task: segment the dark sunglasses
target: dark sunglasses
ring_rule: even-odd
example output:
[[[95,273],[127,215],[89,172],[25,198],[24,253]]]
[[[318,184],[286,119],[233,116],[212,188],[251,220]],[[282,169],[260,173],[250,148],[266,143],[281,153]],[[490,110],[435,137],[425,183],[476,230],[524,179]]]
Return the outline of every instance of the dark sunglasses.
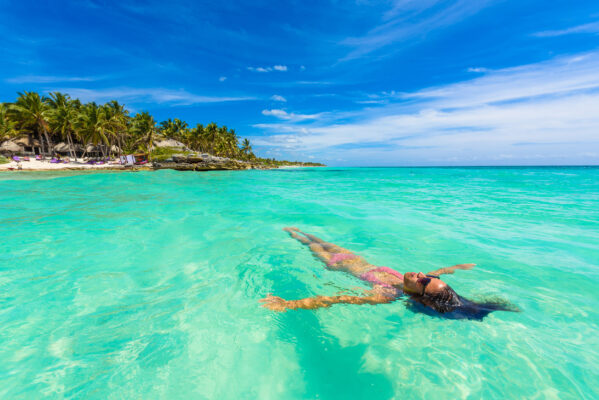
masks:
[[[439,279],[439,276],[428,274],[427,273],[425,278],[418,279],[420,280],[417,281],[423,285],[423,288],[422,295],[424,295],[426,288],[427,285],[431,282],[432,278]]]

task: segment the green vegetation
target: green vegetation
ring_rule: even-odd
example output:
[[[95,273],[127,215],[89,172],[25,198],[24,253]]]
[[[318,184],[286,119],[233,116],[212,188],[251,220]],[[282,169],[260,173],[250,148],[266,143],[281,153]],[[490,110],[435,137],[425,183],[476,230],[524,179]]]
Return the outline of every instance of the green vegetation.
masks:
[[[219,127],[214,121],[206,125],[198,124],[192,128],[184,121],[177,119],[169,119],[158,124],[148,112],[141,112],[131,116],[123,105],[114,100],[102,105],[93,102],[83,103],[76,99],[71,99],[69,95],[57,92],[51,93],[49,97],[43,96],[35,92],[19,93],[15,103],[0,103],[0,141],[26,135],[30,139],[37,138],[42,154],[52,154],[55,144],[62,142],[67,143],[71,157],[75,157],[77,149],[85,149],[92,144],[103,156],[141,152],[149,154],[150,159],[165,160],[174,154],[186,152],[172,148],[160,148],[153,146],[156,141],[167,139],[173,139],[182,143],[192,152],[208,153],[218,156],[260,162],[270,166],[293,165],[322,165],[314,163],[296,163],[259,158],[254,155],[250,141],[246,139],[240,140],[235,131],[224,126]]]
[[[174,155],[187,155],[192,154],[192,152],[183,150],[178,148],[166,147],[156,147],[151,153],[151,159],[154,161],[164,161],[170,158]]]
[[[5,164],[10,162],[10,160],[5,157],[0,155],[0,164]]]

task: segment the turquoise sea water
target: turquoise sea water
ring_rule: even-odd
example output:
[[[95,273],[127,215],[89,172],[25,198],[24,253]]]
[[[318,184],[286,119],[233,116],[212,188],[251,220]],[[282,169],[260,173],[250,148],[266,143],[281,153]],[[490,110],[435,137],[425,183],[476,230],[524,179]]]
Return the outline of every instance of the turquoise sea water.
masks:
[[[599,168],[400,168],[322,169],[192,173],[169,171],[129,173],[1,173],[0,182],[0,399],[74,398],[105,399],[445,399],[467,398],[588,399],[599,398]],[[403,300],[379,306],[337,305],[327,309],[276,313],[259,307],[258,300],[270,292],[289,299],[368,288],[363,282],[339,272],[328,271],[300,244],[280,229],[291,224],[358,253],[374,264],[390,266],[402,271],[426,271],[458,263],[477,262],[477,267],[445,278],[459,293],[469,298],[499,297],[518,305],[522,313],[494,312],[482,321],[450,320],[411,311]]]

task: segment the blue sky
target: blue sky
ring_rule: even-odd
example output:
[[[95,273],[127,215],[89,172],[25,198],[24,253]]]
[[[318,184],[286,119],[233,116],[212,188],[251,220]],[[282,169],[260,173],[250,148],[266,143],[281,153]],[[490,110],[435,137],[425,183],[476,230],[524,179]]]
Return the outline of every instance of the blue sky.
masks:
[[[390,0],[386,1],[161,1],[0,1],[0,101],[14,101],[17,90],[64,91],[85,101],[119,100],[133,112],[148,110],[159,120],[178,117],[192,125],[214,121],[235,129],[241,136],[250,138],[258,155],[277,158],[321,161],[331,165],[486,165],[599,164],[599,1]]]

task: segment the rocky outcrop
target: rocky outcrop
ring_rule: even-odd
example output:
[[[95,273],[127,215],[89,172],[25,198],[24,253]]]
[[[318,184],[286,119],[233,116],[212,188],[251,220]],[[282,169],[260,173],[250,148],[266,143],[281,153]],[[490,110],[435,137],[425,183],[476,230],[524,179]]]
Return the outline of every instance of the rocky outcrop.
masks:
[[[222,157],[218,157],[207,154],[183,156],[185,155],[175,155],[172,158],[162,162],[154,162],[153,165],[154,169],[172,169],[182,171],[199,171],[222,170],[235,170],[258,169],[269,169],[269,168],[259,163],[238,160]]]
[[[165,140],[158,141],[154,143],[154,148],[170,148],[179,149],[187,151],[189,151],[189,150],[186,145],[182,143],[173,139],[163,139]]]

